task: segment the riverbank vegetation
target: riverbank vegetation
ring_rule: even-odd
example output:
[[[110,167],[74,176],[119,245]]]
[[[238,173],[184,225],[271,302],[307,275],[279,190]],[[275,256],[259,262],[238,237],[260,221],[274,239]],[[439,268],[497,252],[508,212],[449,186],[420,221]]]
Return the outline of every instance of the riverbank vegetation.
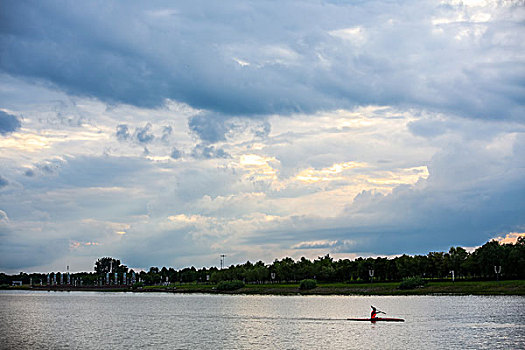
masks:
[[[218,288],[219,284],[201,283],[177,283],[166,285],[155,285],[133,288],[122,286],[108,286],[102,287],[90,286],[80,287],[58,286],[32,286],[26,285],[13,287],[8,285],[1,285],[0,289],[19,290],[71,291],[122,292],[140,292],[191,293],[224,294],[269,295],[518,295],[525,296],[525,280],[481,281],[449,281],[436,281],[426,282],[424,286],[407,289],[402,289],[399,282],[361,283],[321,283],[310,289],[302,289],[299,283],[279,283],[245,284],[241,287],[230,290]]]
[[[493,293],[523,294],[524,284],[519,281],[525,279],[525,237],[520,237],[515,244],[501,244],[497,241],[490,241],[470,253],[461,247],[453,247],[447,252],[431,252],[426,255],[404,255],[393,258],[379,257],[335,260],[327,254],[312,261],[303,257],[296,261],[288,257],[266,264],[261,261],[255,263],[249,262],[220,269],[214,267],[197,269],[191,266],[181,269],[152,267],[147,271],[135,272],[116,259],[107,257],[98,259],[93,272],[67,275],[62,273],[5,275],[0,273],[0,285],[11,286],[14,281],[19,281],[24,285],[82,288],[97,287],[107,289],[121,288],[145,291],[152,290],[170,290],[203,292],[218,290],[218,283],[225,281],[240,281],[245,285],[234,289],[244,293],[262,293],[273,294],[301,293],[372,294],[462,293],[483,294],[485,289]],[[299,289],[299,283],[303,280],[314,280],[317,287]],[[502,280],[499,284],[490,284],[490,280]]]

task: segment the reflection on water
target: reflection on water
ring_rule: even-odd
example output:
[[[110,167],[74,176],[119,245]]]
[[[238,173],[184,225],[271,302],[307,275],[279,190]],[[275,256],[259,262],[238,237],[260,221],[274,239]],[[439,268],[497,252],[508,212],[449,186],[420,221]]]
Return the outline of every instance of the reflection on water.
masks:
[[[514,349],[525,348],[525,297],[435,296],[255,296],[156,294],[144,293],[46,292],[0,291],[0,348],[38,348],[123,349],[145,347],[185,349],[350,349],[376,348],[401,349],[409,348],[422,349]],[[388,317],[400,317],[406,319],[405,323],[376,323],[346,321],[347,317],[368,317],[371,303],[386,312]]]

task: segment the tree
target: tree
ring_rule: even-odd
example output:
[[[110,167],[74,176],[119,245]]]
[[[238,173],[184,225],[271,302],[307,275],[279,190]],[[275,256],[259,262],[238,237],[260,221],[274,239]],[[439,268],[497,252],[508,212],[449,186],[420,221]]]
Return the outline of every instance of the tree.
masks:
[[[280,261],[275,260],[273,264],[272,271],[276,271],[277,279],[280,281],[290,281],[295,280],[294,276],[295,268],[295,263],[293,259],[288,256]]]
[[[335,274],[335,270],[333,266],[333,260],[328,254],[323,257],[318,257],[313,263],[313,269],[316,276],[318,280],[330,282]]]
[[[465,264],[469,255],[469,254],[464,248],[460,247],[451,247],[448,254],[449,258],[448,261],[448,269],[455,271],[456,276],[460,276],[461,274],[465,275]]]
[[[448,275],[448,271],[445,262],[445,256],[443,252],[431,252],[427,254],[427,256],[429,265],[430,273],[433,278],[437,277],[438,278],[442,278]]]
[[[491,277],[495,276],[494,266],[502,266],[505,259],[505,249],[497,240],[493,240],[486,243],[475,251],[474,255],[480,267],[480,272],[483,277]],[[505,271],[502,273],[506,273]]]
[[[105,257],[98,259],[95,263],[94,271],[98,274],[113,272],[121,272],[119,271],[118,271],[120,266],[120,260],[115,259],[110,257]]]
[[[299,280],[308,279],[312,279],[315,274],[313,268],[313,263],[309,260],[304,257],[300,257],[302,258],[296,263],[297,276]]]
[[[415,276],[414,275],[413,258],[405,254],[403,254],[403,255],[394,259],[395,260],[395,264],[400,277],[403,278]]]

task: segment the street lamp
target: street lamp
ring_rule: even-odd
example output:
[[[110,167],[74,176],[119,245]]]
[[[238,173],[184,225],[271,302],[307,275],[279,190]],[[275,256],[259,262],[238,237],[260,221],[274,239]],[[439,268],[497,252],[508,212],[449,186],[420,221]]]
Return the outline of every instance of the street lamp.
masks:
[[[221,254],[220,257],[220,269],[222,270],[225,264],[225,256],[226,256],[225,254]]]
[[[497,278],[497,281],[499,281],[499,275],[501,272],[501,265],[496,266],[495,264],[494,266],[494,270],[496,274]]]

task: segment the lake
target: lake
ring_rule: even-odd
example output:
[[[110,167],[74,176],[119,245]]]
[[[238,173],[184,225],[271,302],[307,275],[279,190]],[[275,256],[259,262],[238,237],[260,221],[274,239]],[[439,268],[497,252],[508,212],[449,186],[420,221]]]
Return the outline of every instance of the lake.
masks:
[[[145,293],[57,292],[34,291],[0,291],[0,349],[46,348],[103,349],[155,348],[186,349],[405,349],[525,349],[525,297],[512,296],[270,296],[224,295]],[[386,312],[388,317],[400,317],[406,319],[404,323],[375,323],[346,321],[347,317],[369,317],[370,304]]]

